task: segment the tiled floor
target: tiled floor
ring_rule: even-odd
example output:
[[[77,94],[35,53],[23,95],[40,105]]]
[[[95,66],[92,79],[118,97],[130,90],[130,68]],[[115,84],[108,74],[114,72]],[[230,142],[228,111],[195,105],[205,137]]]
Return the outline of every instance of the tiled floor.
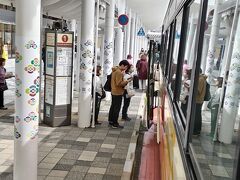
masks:
[[[207,179],[213,180],[217,179],[228,180],[232,179],[233,174],[234,160],[236,151],[237,133],[238,132],[234,132],[234,136],[232,144],[225,144],[217,142],[213,142],[211,137],[209,136],[208,135],[210,131],[210,112],[208,111],[203,111],[203,119],[202,132],[200,136],[198,137],[194,137],[193,140],[193,147],[197,157],[204,179],[209,180]]]
[[[133,96],[129,110],[129,114],[132,120],[128,122],[120,121],[120,124],[124,125],[124,129],[113,129],[108,126],[107,118],[110,102],[104,101],[102,102],[99,120],[103,122],[102,125],[92,128],[81,129],[77,127],[77,114],[73,112],[72,119],[72,125],[63,127],[52,128],[40,123],[39,131],[38,176],[38,180],[60,180],[64,179],[69,180],[79,180],[83,179],[88,180],[100,179],[111,180],[116,180],[121,178],[131,138],[136,121],[140,121],[137,119],[137,114],[141,99],[142,94],[138,92],[134,98]],[[9,102],[7,111],[0,111],[0,180],[12,180],[13,172],[13,118],[14,108],[11,89],[6,96]],[[73,102],[73,111],[77,111],[76,102]],[[11,85],[10,88],[14,89]]]

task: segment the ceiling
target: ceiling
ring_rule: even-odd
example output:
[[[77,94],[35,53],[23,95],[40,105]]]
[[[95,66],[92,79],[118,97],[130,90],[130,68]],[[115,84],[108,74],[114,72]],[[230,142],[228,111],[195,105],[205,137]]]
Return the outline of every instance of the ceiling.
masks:
[[[143,25],[147,30],[159,30],[161,27],[164,17],[167,8],[169,3],[169,0],[116,0],[116,2],[119,1],[126,1],[127,3],[127,7],[132,9],[133,12],[138,14],[136,15],[140,17],[140,18]],[[59,17],[64,16],[64,18],[71,19],[79,19],[81,14],[81,0],[42,0],[43,8],[43,12],[46,13],[46,12],[51,16],[55,16]],[[13,3],[17,0],[0,0],[0,2],[4,4],[7,3],[13,2]],[[99,0],[102,1],[108,1],[106,0]]]
[[[169,0],[127,0],[127,3],[130,9],[131,7],[135,13],[136,12],[139,17],[141,18],[142,22],[147,29],[150,30],[158,30],[161,28],[164,17],[169,3]]]

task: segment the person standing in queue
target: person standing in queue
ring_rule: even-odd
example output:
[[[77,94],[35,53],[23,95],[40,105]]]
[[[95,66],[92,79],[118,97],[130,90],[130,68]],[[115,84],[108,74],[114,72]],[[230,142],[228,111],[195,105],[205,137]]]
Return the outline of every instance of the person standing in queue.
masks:
[[[193,135],[200,135],[202,126],[202,107],[204,100],[204,99],[206,92],[206,83],[207,76],[203,74],[202,75],[202,71],[200,68],[200,73],[199,77],[197,93],[196,102],[196,106],[195,119],[194,126]]]
[[[124,93],[125,87],[132,79],[124,80],[124,77],[123,72],[126,71],[129,66],[129,62],[126,60],[122,60],[119,64],[119,66],[118,67],[114,67],[112,68],[111,83],[111,90],[112,100],[108,118],[109,124],[110,126],[111,124],[112,128],[123,128],[123,126],[120,126],[118,122],[119,113],[121,108],[122,98],[122,97]]]
[[[134,93],[132,81],[128,83],[125,87],[124,96],[123,94],[124,100],[124,104],[122,110],[122,120],[129,121],[132,119],[130,117],[129,119],[128,113],[127,115],[129,105],[130,105],[131,98],[135,95]],[[133,65],[130,65],[128,69],[125,72],[124,78],[125,80],[132,79],[133,79],[132,72],[133,74],[134,69]]]

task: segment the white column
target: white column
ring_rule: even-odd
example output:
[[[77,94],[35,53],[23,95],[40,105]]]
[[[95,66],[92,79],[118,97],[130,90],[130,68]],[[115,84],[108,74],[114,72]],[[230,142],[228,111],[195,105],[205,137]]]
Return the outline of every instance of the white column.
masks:
[[[229,44],[229,38],[231,37],[227,36],[225,42],[225,47],[223,61],[221,65],[220,77],[224,77],[224,76],[226,69],[225,68],[227,60],[227,52],[226,54]]]
[[[134,14],[131,21],[131,36],[130,40],[131,38],[130,43],[130,53],[133,57],[134,55],[134,54],[135,50],[134,52],[135,39],[136,33],[135,35],[136,26],[136,22],[135,21],[136,17]],[[135,58],[133,58],[133,63],[135,60]]]
[[[94,49],[94,22],[95,0],[82,0],[82,12],[81,21],[82,21],[81,28],[81,33],[80,54],[80,80],[79,84],[80,88],[79,93],[79,108],[78,106],[79,111],[78,116],[79,116],[78,123],[78,127],[84,128],[90,126],[91,110],[91,100],[92,78],[93,63]]]
[[[126,46],[125,59],[127,55],[130,54],[130,47],[131,33],[131,21],[132,13],[130,8],[128,15],[129,19],[129,21],[126,27],[127,28],[126,33]]]
[[[215,54],[216,46],[218,38],[220,25],[220,17],[218,13],[217,14],[221,1],[223,0],[215,0],[214,12],[212,25],[211,26],[211,31],[209,47],[207,59],[206,68],[205,74],[208,76],[208,81],[211,82],[212,80],[212,75],[214,64]]]
[[[224,143],[229,144],[232,142],[232,138],[233,134],[234,126],[236,119],[238,111],[239,100],[240,92],[240,81],[239,83],[240,75],[239,69],[240,65],[240,19],[239,17],[238,22],[237,29],[235,34],[235,38],[231,60],[230,68],[229,72],[229,76],[227,85],[225,98],[222,116],[222,120],[220,128],[219,139],[220,141]]]
[[[105,20],[104,39],[104,57],[103,74],[103,83],[105,83],[107,79],[107,75],[111,74],[113,65],[114,46],[114,20],[115,4],[115,0],[111,0],[109,1],[110,5],[107,5],[106,9],[106,13],[105,17],[106,21]],[[106,95],[106,100],[110,100],[111,98],[111,94],[107,92]]]
[[[205,35],[204,38],[204,42],[202,55],[201,66],[202,72],[205,72],[206,68],[206,64],[207,56],[209,45],[209,37]]]
[[[190,52],[191,52],[189,58],[188,60],[187,58],[188,62],[188,63],[192,69],[193,65],[194,57],[195,45],[197,34],[197,30],[195,27],[195,30],[193,38],[191,42],[192,46]]]
[[[23,0],[19,1],[16,1],[16,50],[17,48],[16,57],[16,65],[15,69],[16,77],[16,89],[15,110],[14,133],[14,180],[37,180],[38,145],[38,134],[39,112],[39,96],[40,64],[40,53],[41,49],[40,44],[40,36],[41,0],[36,0],[32,1],[28,0]]]
[[[123,58],[123,52],[124,36],[124,31],[122,26],[120,24],[116,30],[116,39],[115,46],[116,44],[114,59],[113,65],[118,65],[119,63]],[[125,12],[126,0],[118,0],[118,15],[125,14]]]
[[[189,64],[190,54],[193,47],[194,49],[194,44],[192,43],[193,41],[196,28],[195,20],[194,17],[192,17],[190,23],[190,27],[189,34],[186,47],[185,60],[189,60],[188,61]]]
[[[100,62],[102,69],[102,73],[104,71],[103,66],[104,68],[104,42],[105,40],[104,33],[101,38],[101,49],[100,58],[101,64]]]

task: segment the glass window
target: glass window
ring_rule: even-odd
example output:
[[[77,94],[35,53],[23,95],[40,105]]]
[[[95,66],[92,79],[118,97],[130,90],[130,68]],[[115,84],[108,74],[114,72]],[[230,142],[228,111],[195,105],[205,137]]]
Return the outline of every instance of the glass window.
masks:
[[[179,51],[180,39],[182,23],[182,20],[183,12],[180,12],[176,19],[176,26],[174,36],[173,50],[172,53],[171,65],[169,77],[169,84],[170,88],[172,91],[173,92],[175,91],[175,87],[177,67],[178,55]]]
[[[187,30],[186,43],[184,53],[184,59],[180,60],[183,61],[182,66],[182,76],[180,84],[180,96],[178,102],[178,104],[185,118],[186,118],[187,112],[188,103],[190,91],[191,81],[191,75],[193,62],[194,58],[194,54],[196,39],[197,31],[198,19],[200,8],[200,4],[194,1],[189,7],[189,11],[188,24]]]
[[[204,37],[204,42],[202,52],[201,68],[197,90],[195,116],[192,120],[194,121],[193,126],[192,145],[194,153],[200,168],[200,171],[204,179],[233,179],[233,174],[235,157],[235,153],[237,146],[238,133],[239,129],[240,113],[239,104],[240,90],[240,60],[239,56],[240,52],[240,17],[236,22],[236,29],[233,30],[233,35],[231,40],[231,29],[233,28],[234,16],[239,16],[239,14],[234,14],[234,8],[230,8],[218,14],[220,7],[228,6],[226,1],[215,1],[215,4],[210,0],[208,7]]]

